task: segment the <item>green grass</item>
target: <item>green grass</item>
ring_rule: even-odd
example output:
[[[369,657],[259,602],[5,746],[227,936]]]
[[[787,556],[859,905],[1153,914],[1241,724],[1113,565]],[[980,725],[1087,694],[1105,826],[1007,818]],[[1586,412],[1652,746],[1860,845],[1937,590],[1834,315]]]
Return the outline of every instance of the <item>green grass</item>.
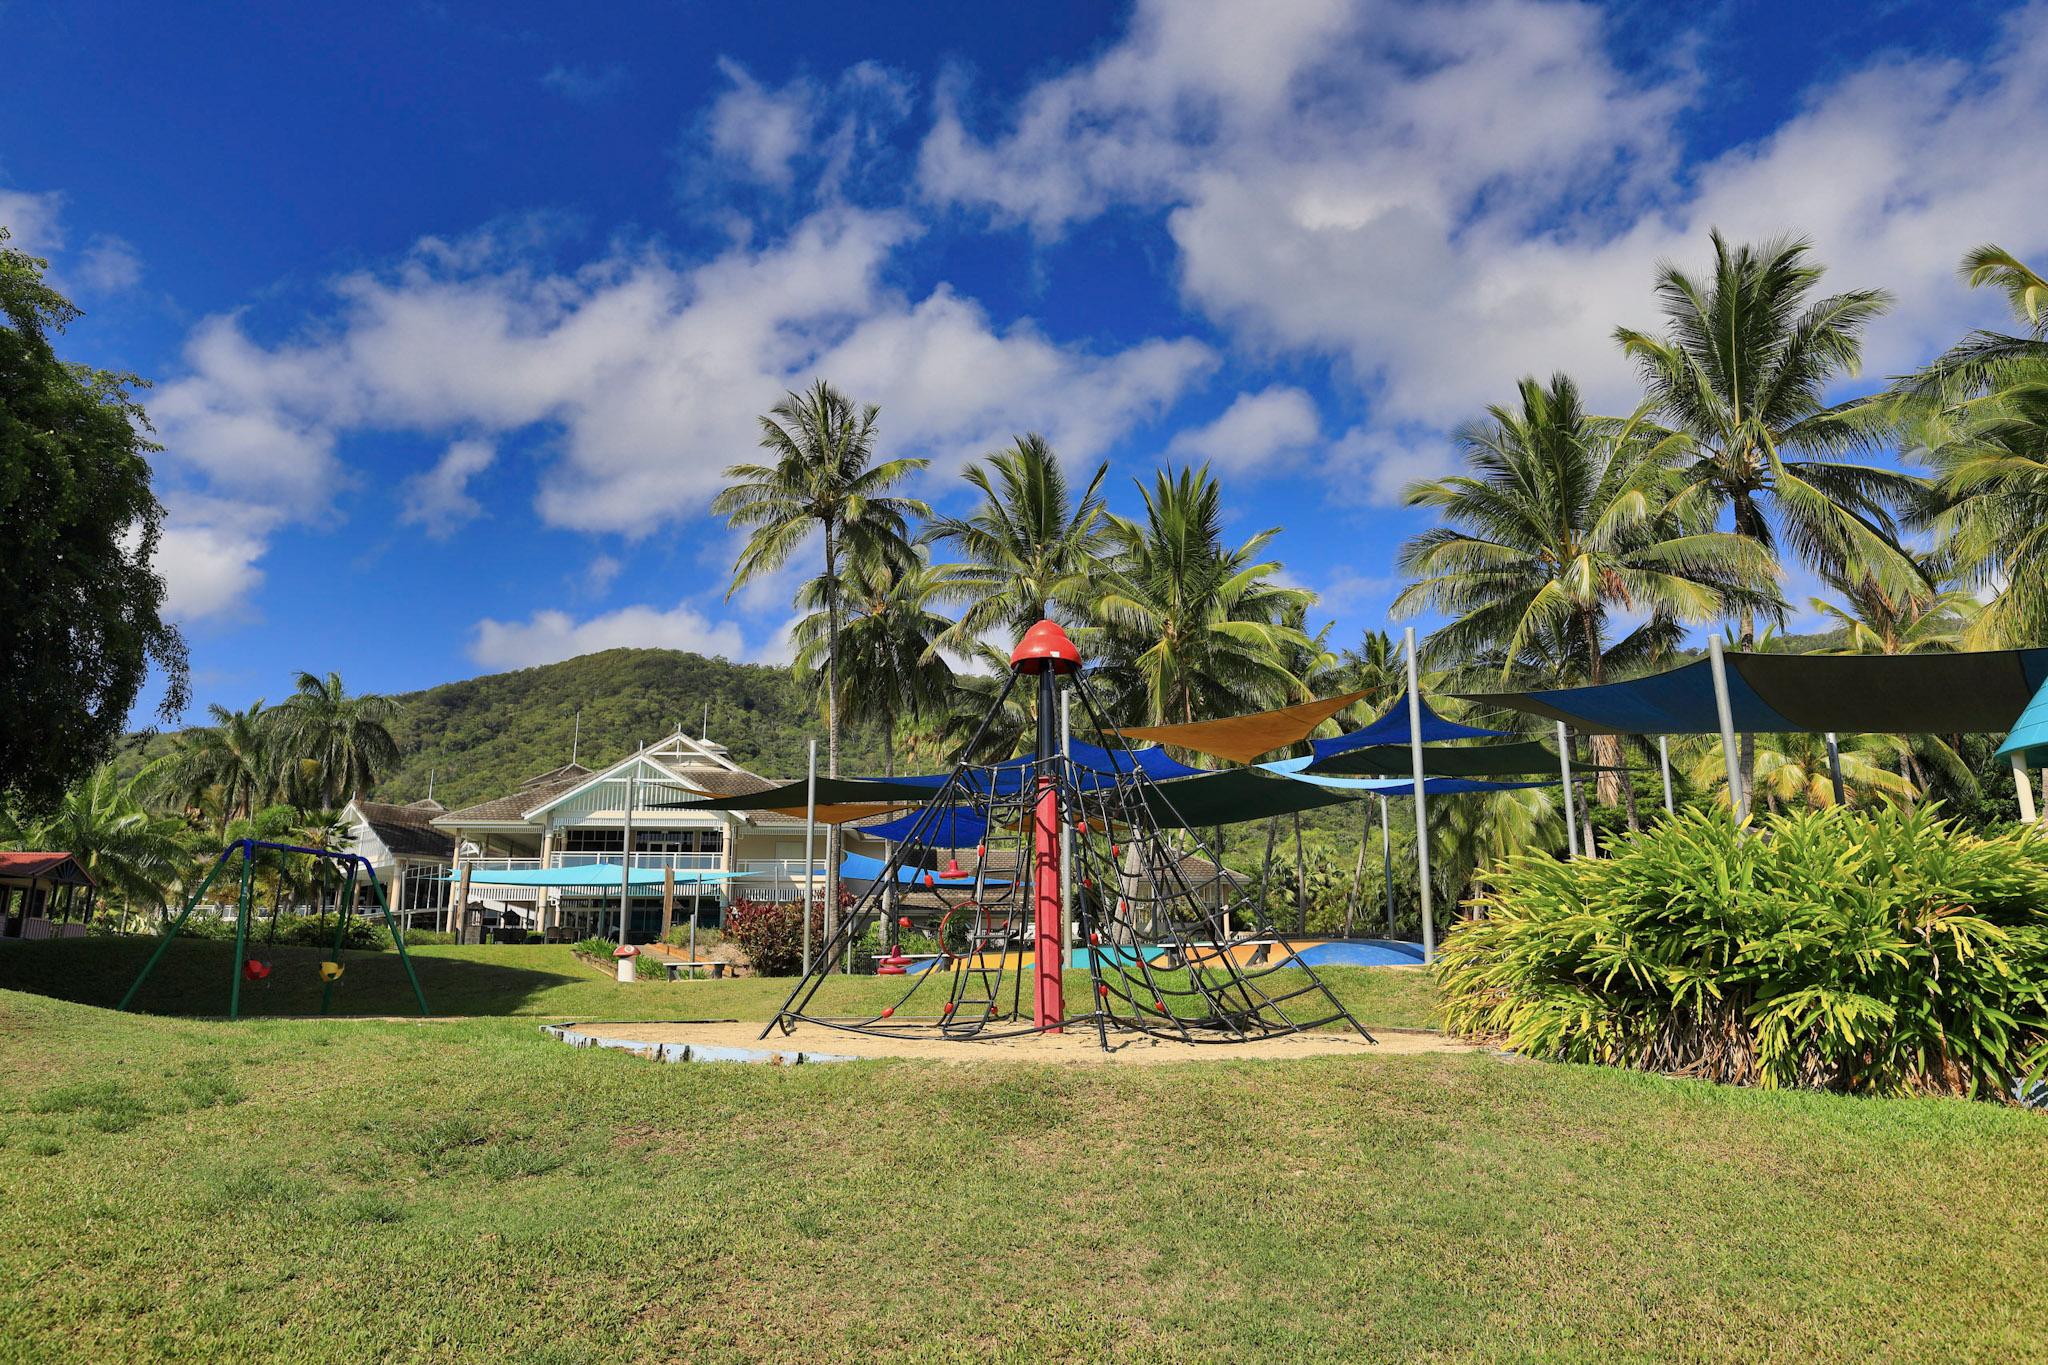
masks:
[[[885,1062],[791,1068],[661,1064],[550,1042],[527,1020],[226,1022],[131,1015],[0,989],[0,1359],[591,1360],[1466,1360],[2040,1359],[2048,1221],[2039,1192],[2048,1133],[2039,1117],[1989,1105],[1761,1092],[1478,1054],[1116,1068]],[[573,978],[523,998],[617,999]]]
[[[644,980],[626,986],[573,957],[567,946],[427,946],[411,950],[421,983],[435,1015],[616,1019],[769,1018],[794,983],[780,978],[686,981]],[[155,944],[155,939],[58,939],[0,945],[0,986],[95,1005],[116,1005]],[[176,939],[134,1005],[139,1012],[224,1017],[234,962],[232,942]],[[1397,1027],[1434,1026],[1434,997],[1427,975],[1419,968],[1341,968],[1321,973],[1348,1007],[1368,1022]],[[241,1008],[245,1017],[318,1014],[321,990],[317,972],[322,950],[276,946],[254,950],[275,968],[268,980],[243,986]],[[333,997],[337,1015],[409,1015],[418,1012],[395,951],[344,953],[346,972]],[[863,977],[829,979],[819,998],[819,1008],[845,1013],[874,1012],[902,993],[901,978]],[[1084,1009],[1090,987],[1086,973],[1067,973],[1071,1008]]]

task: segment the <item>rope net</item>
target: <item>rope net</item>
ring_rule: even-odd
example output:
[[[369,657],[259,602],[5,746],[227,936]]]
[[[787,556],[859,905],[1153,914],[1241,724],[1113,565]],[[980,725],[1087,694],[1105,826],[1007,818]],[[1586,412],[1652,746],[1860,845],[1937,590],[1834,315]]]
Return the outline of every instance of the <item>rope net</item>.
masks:
[[[1372,1038],[1278,932],[1260,896],[1247,894],[1173,810],[1170,784],[1156,782],[1131,756],[1135,751],[1106,718],[1084,676],[1078,672],[1066,680],[1109,758],[1086,764],[1067,756],[955,764],[869,886],[828,932],[803,977],[761,1036],[807,1023],[858,1033],[990,1041],[1034,1033],[1035,910],[1040,877],[1060,877],[1066,889],[1068,966],[1086,968],[1089,989],[1083,1000],[1069,979],[1058,1029],[1093,1028],[1106,1050],[1112,1033],[1133,1033],[1191,1043],[1238,1043],[1342,1024]],[[817,1008],[820,988],[872,926],[883,925],[883,942],[915,923],[893,903],[908,892],[936,914],[938,957],[905,967],[901,994],[870,1015],[834,1015]],[[946,833],[976,820],[986,825],[970,871],[937,870]],[[1034,856],[1038,807],[1048,781],[1056,799],[1061,856],[1043,862]],[[1021,674],[1014,674],[988,714],[999,714]],[[989,723],[987,718],[962,752],[973,753]]]

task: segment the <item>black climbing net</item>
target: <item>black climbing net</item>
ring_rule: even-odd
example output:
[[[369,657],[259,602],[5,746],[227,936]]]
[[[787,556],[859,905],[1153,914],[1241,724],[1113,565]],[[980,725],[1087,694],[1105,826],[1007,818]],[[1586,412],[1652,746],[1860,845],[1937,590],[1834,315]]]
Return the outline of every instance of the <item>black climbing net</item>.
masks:
[[[1112,1032],[1131,1032],[1192,1043],[1237,1043],[1345,1023],[1370,1042],[1371,1036],[1277,931],[1260,896],[1246,894],[1175,811],[1169,784],[1154,780],[1101,709],[1084,673],[1066,679],[1108,761],[1083,762],[1068,756],[955,765],[863,895],[831,926],[805,974],[761,1036],[805,1022],[863,1034],[988,1040],[1034,1033],[1035,827],[1043,776],[1056,794],[1074,959],[1086,965],[1092,989],[1083,1008],[1067,1002],[1059,1027],[1094,1029],[1106,1050]],[[901,994],[873,1014],[841,1017],[815,1008],[826,977],[851,961],[851,949],[874,925],[911,927],[897,902],[913,895],[937,912],[938,957],[905,967]],[[939,869],[938,860],[961,813],[986,824],[971,870]],[[1021,674],[1013,674],[988,716],[999,714]],[[975,752],[989,720],[962,751]]]

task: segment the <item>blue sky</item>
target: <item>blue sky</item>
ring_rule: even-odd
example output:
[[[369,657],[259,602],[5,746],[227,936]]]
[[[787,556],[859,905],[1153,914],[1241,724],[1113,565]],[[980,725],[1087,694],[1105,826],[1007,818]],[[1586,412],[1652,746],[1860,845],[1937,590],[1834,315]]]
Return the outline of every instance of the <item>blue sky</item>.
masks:
[[[1605,407],[1634,397],[1610,330],[1654,322],[1647,285],[1657,260],[1700,261],[1707,231],[1811,234],[1835,284],[1892,288],[1898,307],[1871,335],[1869,374],[1898,372],[1999,310],[1955,282],[1955,260],[1981,240],[2048,255],[2048,6],[1415,4],[1391,0],[1030,6],[772,5],[205,7],[0,2],[0,217],[88,310],[63,343],[68,356],[152,376],[172,605],[191,642],[198,702],[277,697],[297,668],[339,669],[354,689],[400,690],[623,644],[668,645],[756,660],[783,657],[791,577],[724,599],[734,539],[704,512],[724,464],[750,457],[754,414],[817,373],[881,405],[885,450],[935,461],[922,495],[956,505],[960,465],[1022,430],[1043,430],[1076,467],[1110,460],[1117,505],[1161,461],[1213,460],[1239,536],[1276,524],[1288,577],[1320,591],[1341,643],[1386,620],[1396,546],[1421,523],[1398,505],[1403,484],[1449,466],[1448,433],[1527,374],[1567,370]]]

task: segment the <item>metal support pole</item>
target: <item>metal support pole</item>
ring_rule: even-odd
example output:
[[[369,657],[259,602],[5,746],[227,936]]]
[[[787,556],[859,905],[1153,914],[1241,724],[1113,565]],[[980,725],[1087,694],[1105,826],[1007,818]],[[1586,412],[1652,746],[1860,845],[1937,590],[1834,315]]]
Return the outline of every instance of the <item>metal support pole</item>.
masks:
[[[1064,1010],[1061,968],[1063,947],[1059,942],[1064,898],[1060,873],[1062,848],[1058,761],[1061,754],[1057,715],[1057,675],[1050,658],[1040,658],[1038,676],[1036,768],[1037,792],[1034,819],[1033,871],[1034,925],[1034,1028],[1057,1034]]]
[[[1409,626],[1405,631],[1408,701],[1416,826],[1423,955],[1425,965],[1433,961],[1435,943],[1427,816],[1425,762],[1421,731],[1421,696],[1415,630]]]
[[[1834,801],[1837,806],[1847,805],[1837,733],[1833,732],[1825,732],[1824,737],[1829,764]]]
[[[1742,822],[1748,815],[1748,794],[1742,787],[1739,753],[1734,726],[1723,643],[1717,634],[1709,639],[1709,656],[1732,810],[1737,821]]]
[[[239,998],[244,964],[248,922],[251,911],[254,862],[254,848],[249,842],[243,841],[243,863],[240,875],[237,908],[237,928],[229,1014],[231,1022],[239,1018]]]
[[[1068,964],[1068,955],[1073,951],[1072,842],[1071,822],[1060,821],[1061,955],[1062,969]],[[1060,752],[1064,763],[1071,756],[1070,691],[1064,691],[1060,699]]]
[[[151,974],[167,951],[171,942],[182,929],[187,919],[210,888],[235,846],[231,845],[216,860],[175,919],[171,921],[157,946],[117,1006],[117,1011],[126,1011],[144,982]],[[28,899],[28,890],[24,888],[22,912],[24,919],[32,907]]]
[[[813,737],[809,742],[807,787],[805,849],[806,872],[804,897],[801,914],[802,958],[803,975],[808,977],[812,963],[811,909],[815,898],[815,842],[816,820],[817,742]]]
[[[626,946],[628,940],[630,883],[633,853],[633,815],[637,802],[637,770],[628,774],[622,838],[621,883],[619,903],[620,922],[618,940],[621,947]]]
[[[1570,758],[1570,741],[1568,728],[1565,722],[1560,721],[1555,725],[1560,762],[1561,788],[1564,821],[1568,838],[1568,855],[1572,858],[1579,857],[1579,845],[1573,797],[1573,782]]]
[[[2038,816],[2034,796],[2029,783],[2022,753],[2014,752],[2010,757],[2012,770],[2016,786],[2021,822],[2031,825],[2037,822]]]
[[[1659,736],[1660,763],[1662,778],[1664,807],[1668,816],[1676,813],[1675,809],[1668,742],[1668,736]]]

